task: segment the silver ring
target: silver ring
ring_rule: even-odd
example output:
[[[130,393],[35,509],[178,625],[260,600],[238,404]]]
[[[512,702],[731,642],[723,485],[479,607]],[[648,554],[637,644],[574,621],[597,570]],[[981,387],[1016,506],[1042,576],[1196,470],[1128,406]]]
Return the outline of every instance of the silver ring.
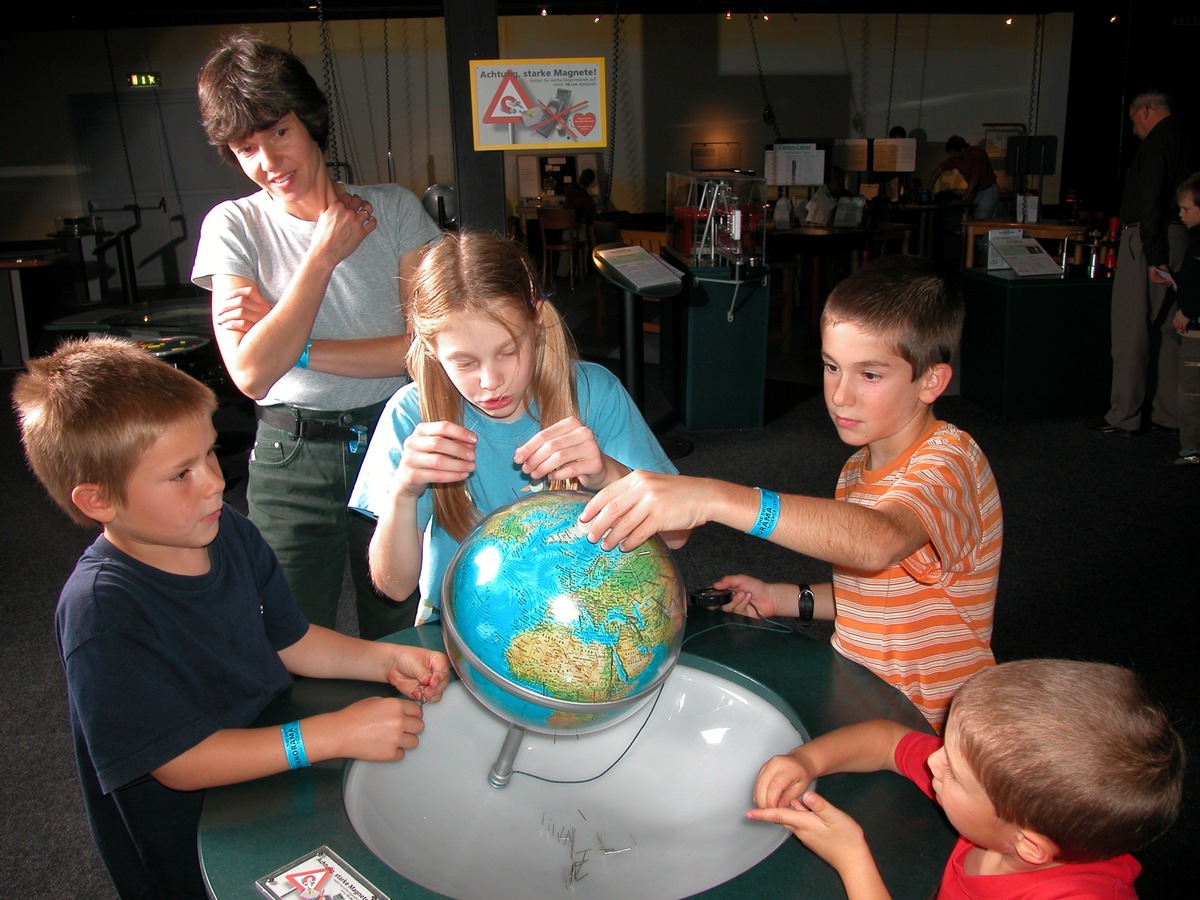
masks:
[[[356,210],[356,214],[361,213],[367,211],[365,206],[361,206]]]

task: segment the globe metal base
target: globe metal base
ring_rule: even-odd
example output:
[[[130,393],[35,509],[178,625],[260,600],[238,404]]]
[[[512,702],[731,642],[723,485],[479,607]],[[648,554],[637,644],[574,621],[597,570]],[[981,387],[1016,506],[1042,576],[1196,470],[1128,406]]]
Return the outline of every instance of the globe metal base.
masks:
[[[510,724],[500,752],[489,773],[489,783],[496,788],[504,788],[511,779],[515,758],[526,732],[525,727],[515,724]]]

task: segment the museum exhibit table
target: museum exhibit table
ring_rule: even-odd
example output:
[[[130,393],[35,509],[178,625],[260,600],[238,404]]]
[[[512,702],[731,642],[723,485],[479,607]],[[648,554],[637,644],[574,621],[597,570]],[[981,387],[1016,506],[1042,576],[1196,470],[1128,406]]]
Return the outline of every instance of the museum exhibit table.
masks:
[[[46,296],[46,285],[42,284],[42,292],[28,290],[25,279],[65,266],[67,255],[57,249],[48,249],[43,246],[0,252],[0,267],[7,271],[6,277],[0,278],[0,368],[20,368],[37,352],[36,339],[41,330],[51,305]]]
[[[963,266],[970,270],[975,264],[975,242],[978,237],[986,237],[989,231],[996,229],[1021,229],[1026,237],[1064,242],[1068,242],[1073,264],[1082,263],[1082,247],[1078,245],[1086,239],[1086,226],[1082,223],[1039,222],[1015,222],[999,220],[976,220],[966,219],[963,224],[964,244]]]
[[[254,881],[326,844],[392,900],[440,896],[399,875],[369,851],[352,826],[343,804],[344,763],[333,761],[247,783],[208,791],[200,826],[199,853],[212,897],[237,898],[255,896]],[[902,694],[865,669],[835,653],[827,642],[715,611],[691,607],[680,664],[718,664],[742,674],[765,693],[788,704],[812,736],[862,720],[888,717],[928,733],[924,719]],[[885,879],[894,897],[927,898],[934,893],[955,838],[936,806],[906,780],[892,773],[830,775],[820,779],[820,793],[860,821]],[[705,897],[842,896],[837,873],[790,836],[768,857],[740,875],[703,893]],[[354,682],[301,679],[264,711],[257,724],[270,725],[342,707],[365,696],[390,694],[388,687]],[[384,641],[442,649],[441,628],[427,625],[399,632]],[[404,810],[404,815],[420,823],[421,810]],[[448,855],[471,852],[470,847],[448,848]],[[695,828],[695,823],[679,821],[679,829]],[[472,811],[463,809],[464,822]]]
[[[1101,414],[1107,407],[1111,376],[1110,335],[1111,279],[1070,276],[1017,276],[1010,270],[965,269],[962,274],[962,289],[966,310],[961,347],[961,396],[1007,420]]]

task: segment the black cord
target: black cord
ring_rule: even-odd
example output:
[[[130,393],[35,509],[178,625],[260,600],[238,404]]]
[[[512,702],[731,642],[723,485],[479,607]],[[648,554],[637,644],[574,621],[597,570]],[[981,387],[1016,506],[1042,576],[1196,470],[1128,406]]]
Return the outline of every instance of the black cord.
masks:
[[[665,683],[656,692],[648,714],[627,746],[615,760],[601,772],[588,778],[573,780],[554,779],[521,770],[514,770],[512,774],[520,774],[546,783],[563,784],[582,784],[597,780],[602,777],[614,768],[632,748],[652,716],[656,708],[664,687]]]
[[[514,775],[523,775],[546,783],[559,784],[583,784],[597,780],[605,775],[615,767],[633,747],[653,715],[666,683],[657,690],[646,717],[632,737],[629,743],[614,761],[596,775],[580,779],[555,779],[522,770],[512,770]],[[733,621],[726,621],[694,633],[683,640],[681,648],[701,635],[723,628],[736,627],[779,633],[793,633],[793,629],[788,625],[775,619],[760,616],[761,621],[768,623],[772,627],[766,627],[745,622]],[[754,604],[750,603],[751,608],[758,612]]]

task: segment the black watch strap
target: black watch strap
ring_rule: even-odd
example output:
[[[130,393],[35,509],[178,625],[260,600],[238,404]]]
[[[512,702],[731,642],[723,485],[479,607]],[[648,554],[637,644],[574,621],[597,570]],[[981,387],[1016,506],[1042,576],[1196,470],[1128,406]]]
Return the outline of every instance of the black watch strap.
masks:
[[[814,620],[815,604],[815,596],[809,585],[801,583],[798,587],[798,618],[799,624],[803,627],[807,627],[812,624]]]

